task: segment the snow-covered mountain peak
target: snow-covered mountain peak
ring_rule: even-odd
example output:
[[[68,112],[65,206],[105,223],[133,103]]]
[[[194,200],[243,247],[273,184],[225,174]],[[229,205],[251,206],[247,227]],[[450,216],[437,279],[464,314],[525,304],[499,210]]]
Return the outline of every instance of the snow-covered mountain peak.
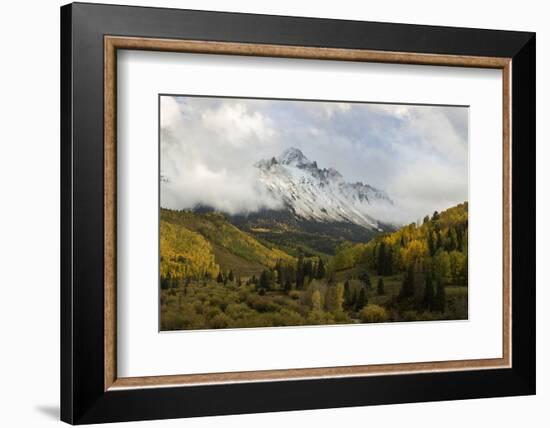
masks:
[[[302,166],[309,165],[312,163],[302,152],[302,151],[294,147],[290,147],[283,152],[277,159],[278,162],[284,165]]]
[[[325,170],[324,171],[325,176],[326,174],[327,179],[336,180],[342,180],[343,178],[343,176],[335,169],[331,167]]]
[[[318,168],[316,161],[310,161],[299,149],[293,148],[286,149],[279,157],[260,161],[255,164],[260,174],[260,180],[276,198],[283,201],[284,205],[298,217],[304,219],[325,222],[348,222],[360,225],[368,229],[380,230],[381,224],[372,214],[375,205],[381,204],[391,206],[393,203],[385,192],[362,182],[349,183],[345,181],[343,175],[334,168]]]

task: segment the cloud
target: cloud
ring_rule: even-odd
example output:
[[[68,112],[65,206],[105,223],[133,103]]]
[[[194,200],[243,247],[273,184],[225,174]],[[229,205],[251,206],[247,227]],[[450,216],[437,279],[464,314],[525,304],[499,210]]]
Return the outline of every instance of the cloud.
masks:
[[[435,158],[420,159],[404,168],[399,175],[395,175],[387,184],[392,193],[396,208],[393,220],[399,223],[404,223],[417,220],[434,211],[441,211],[458,203],[468,200],[467,173],[459,166],[447,165]]]
[[[385,190],[396,203],[393,211],[379,214],[402,223],[414,221],[435,210],[441,210],[468,199],[468,109],[463,107],[425,106],[384,104],[348,103],[163,96],[161,100],[161,173],[168,181],[162,183],[161,205],[173,208],[188,208],[200,203],[231,213],[279,207],[280,203],[260,186],[254,162],[277,155],[290,146],[300,149],[321,167],[337,169],[347,181],[361,181]]]
[[[249,111],[247,104],[240,102],[233,103],[224,103],[217,109],[206,109],[200,116],[203,127],[213,133],[219,138],[223,138],[224,142],[235,147],[240,147],[252,144],[261,144],[269,139],[274,137],[275,133],[270,119],[257,111]]]
[[[268,147],[275,133],[269,118],[256,111],[251,111],[247,105],[239,101],[218,103],[214,100],[202,99],[198,102],[166,97],[161,97],[161,175],[163,179],[161,191],[161,206],[178,209],[193,207],[197,205],[207,205],[232,214],[249,211],[255,211],[265,208],[280,208],[280,202],[274,199],[259,183],[257,169],[253,167],[255,148],[265,143]]]
[[[174,180],[170,178],[167,183],[163,183],[162,200],[162,206],[177,208],[193,207],[199,205],[206,205],[231,214],[257,211],[263,208],[281,208],[280,202],[274,199],[259,183],[256,171],[246,167],[243,171],[232,171],[227,169],[215,170],[210,169],[207,165],[198,162],[186,169],[186,173]]]

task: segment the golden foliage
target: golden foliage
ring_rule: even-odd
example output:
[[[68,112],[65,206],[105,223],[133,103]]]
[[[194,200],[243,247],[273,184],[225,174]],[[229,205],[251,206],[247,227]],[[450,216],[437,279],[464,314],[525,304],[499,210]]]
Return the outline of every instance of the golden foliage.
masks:
[[[219,266],[216,264],[211,244],[198,233],[190,231],[181,225],[168,223],[161,219],[160,226],[160,253],[161,257],[160,270],[161,277],[169,277],[173,279],[181,279],[190,277],[197,278],[206,276],[215,277],[219,271]]]
[[[287,261],[293,261],[294,258],[277,248],[269,248],[228,222],[222,214],[216,213],[199,214],[186,211],[177,211],[161,209],[161,219],[168,223],[181,225],[189,230],[201,235],[213,245],[217,245],[224,248],[233,254],[249,261],[259,263],[265,266],[274,267],[278,260]]]
[[[361,321],[365,323],[376,323],[383,322],[387,321],[389,317],[387,312],[385,308],[381,306],[374,304],[368,304],[367,306],[363,307],[359,314]]]
[[[464,202],[441,213],[435,213],[431,217],[426,216],[422,224],[409,224],[394,232],[385,234],[374,239],[365,244],[354,244],[346,243],[340,246],[330,265],[331,270],[336,271],[347,269],[359,265],[363,265],[370,269],[381,271],[380,264],[382,259],[386,260],[386,264],[390,266],[389,271],[394,272],[404,271],[408,267],[420,264],[427,268],[433,264],[434,268],[446,283],[450,280],[464,285],[467,281],[468,216],[468,203]],[[384,257],[379,256],[383,246]]]

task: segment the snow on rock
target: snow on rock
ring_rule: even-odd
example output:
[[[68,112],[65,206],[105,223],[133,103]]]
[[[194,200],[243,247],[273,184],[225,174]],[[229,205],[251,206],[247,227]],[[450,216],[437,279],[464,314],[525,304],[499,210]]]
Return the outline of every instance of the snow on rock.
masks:
[[[368,213],[373,211],[373,204],[393,205],[392,201],[385,192],[360,182],[352,183],[346,182],[341,174],[333,168],[320,169],[315,161],[310,161],[299,149],[289,148],[278,157],[259,161],[254,165],[259,169],[261,182],[279,199],[300,218],[323,222],[341,221],[354,223],[373,230],[381,230],[379,222]]]

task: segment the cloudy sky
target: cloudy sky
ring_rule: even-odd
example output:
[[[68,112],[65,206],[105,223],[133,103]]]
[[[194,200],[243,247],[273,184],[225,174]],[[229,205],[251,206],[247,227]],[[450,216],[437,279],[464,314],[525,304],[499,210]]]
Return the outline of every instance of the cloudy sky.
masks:
[[[386,191],[397,207],[394,221],[405,222],[414,221],[435,210],[441,210],[468,199],[468,107],[418,106],[381,104],[239,99],[178,96],[160,96],[161,203],[163,207],[182,209],[201,203],[232,213],[277,207],[277,203],[259,185],[253,164],[261,159],[276,157],[288,147],[297,147],[321,168],[333,167],[341,173],[347,181],[360,181]]]

